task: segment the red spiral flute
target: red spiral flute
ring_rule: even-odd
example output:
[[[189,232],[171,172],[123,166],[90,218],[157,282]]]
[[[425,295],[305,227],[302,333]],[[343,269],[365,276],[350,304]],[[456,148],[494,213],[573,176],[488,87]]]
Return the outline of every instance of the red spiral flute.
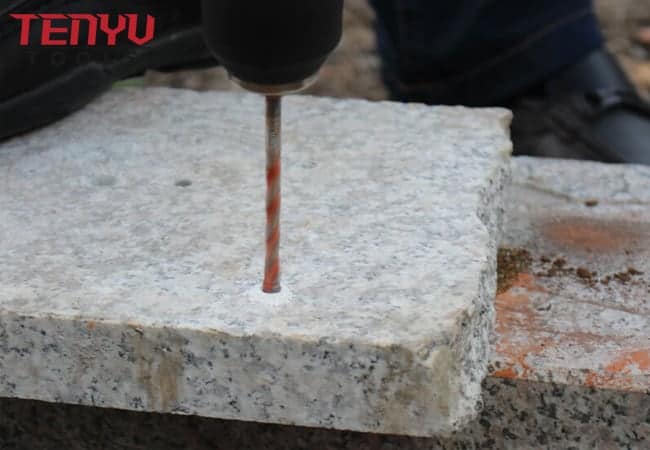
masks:
[[[264,293],[276,293],[281,291],[280,278],[280,261],[279,257],[280,233],[281,189],[281,96],[266,96],[266,124],[267,134],[266,138],[267,174],[266,214],[267,218],[266,233],[266,253],[263,289]]]

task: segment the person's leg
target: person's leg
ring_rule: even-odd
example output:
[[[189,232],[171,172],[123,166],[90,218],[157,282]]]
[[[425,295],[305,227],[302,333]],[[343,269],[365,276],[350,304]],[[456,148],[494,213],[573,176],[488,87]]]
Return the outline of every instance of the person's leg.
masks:
[[[433,104],[462,104],[470,106],[507,106],[515,112],[512,133],[516,153],[533,155],[650,164],[650,106],[641,99],[615,60],[605,50],[591,0],[415,0],[371,0],[377,12],[380,50],[384,60],[385,79],[395,99]]]
[[[378,32],[380,48],[385,64],[385,77],[396,99],[432,103],[458,103],[477,106],[499,104],[547,78],[603,44],[602,39],[590,0],[456,0],[371,0],[378,17]]]

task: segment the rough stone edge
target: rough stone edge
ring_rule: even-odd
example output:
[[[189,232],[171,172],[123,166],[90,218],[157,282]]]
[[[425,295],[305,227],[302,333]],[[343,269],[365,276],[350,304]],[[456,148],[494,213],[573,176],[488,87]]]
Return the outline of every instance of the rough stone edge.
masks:
[[[408,346],[381,346],[315,340],[287,341],[275,336],[232,336],[213,330],[197,330],[142,327],[137,324],[64,318],[53,316],[33,317],[0,311],[0,359],[5,367],[0,376],[0,397],[17,398],[137,411],[191,415],[213,418],[401,435],[424,436],[453,431],[449,419],[451,394],[448,388],[457,374],[457,358],[449,344],[436,346],[423,362]],[[271,376],[280,380],[302,378],[306,387],[294,394],[288,381],[272,386],[255,383],[257,375]],[[227,397],[219,397],[204,390],[217,379],[226,386],[228,376],[233,378]],[[351,407],[337,409],[328,406],[336,403],[336,398],[357,398],[361,390],[367,396],[364,401]],[[224,350],[248,360],[236,363],[234,369],[224,361]],[[310,374],[306,371],[311,362],[327,358],[331,362]],[[278,366],[278,370],[269,375],[259,371],[255,359],[263,366]],[[329,415],[309,412],[312,407]],[[294,363],[282,367],[282,358]],[[239,386],[245,387],[239,394],[232,394]],[[318,397],[318,389],[330,394]],[[273,400],[266,406],[264,395]],[[331,370],[345,366],[344,372]],[[11,343],[11,336],[20,343]],[[306,397],[313,394],[313,403]]]
[[[479,295],[474,309],[467,315],[460,319],[465,324],[460,327],[461,333],[457,336],[455,344],[461,348],[456,354],[464,355],[459,362],[459,377],[456,378],[455,387],[461,394],[457,409],[450,414],[450,429],[456,430],[465,426],[482,410],[484,403],[482,399],[482,384],[488,373],[488,367],[492,344],[496,341],[494,327],[496,315],[494,301],[496,294],[497,252],[505,215],[504,192],[513,178],[511,159],[513,145],[510,139],[510,128],[513,118],[512,111],[502,109],[504,113],[499,122],[509,143],[509,148],[504,148],[501,156],[502,160],[493,167],[494,172],[488,176],[489,186],[482,190],[477,216],[487,229],[490,240],[486,264],[481,271],[479,285]],[[435,435],[446,434],[446,430],[439,430]],[[476,339],[476,333],[481,333],[480,337]]]
[[[496,340],[494,327],[495,321],[495,310],[494,301],[496,293],[497,254],[505,216],[504,193],[512,179],[511,157],[513,146],[510,136],[510,127],[513,117],[512,112],[502,108],[486,108],[485,111],[502,113],[497,122],[504,133],[504,146],[501,150],[500,160],[492,165],[492,170],[485,178],[487,186],[479,191],[477,217],[484,226],[484,236],[488,243],[485,264],[480,273],[477,289],[478,294],[472,309],[457,318],[459,333],[449,337],[448,341],[432,346],[430,342],[423,341],[403,349],[413,357],[417,363],[413,368],[414,380],[421,372],[440,380],[444,377],[448,390],[459,399],[450,405],[444,424],[434,424],[442,417],[430,417],[431,421],[407,433],[402,430],[375,431],[382,434],[403,435],[426,438],[436,436],[445,436],[464,427],[478,416],[483,408],[482,391],[482,384],[488,375],[489,358],[492,350],[491,346]],[[419,392],[422,397],[432,399],[438,395],[438,386],[434,386],[431,392]]]

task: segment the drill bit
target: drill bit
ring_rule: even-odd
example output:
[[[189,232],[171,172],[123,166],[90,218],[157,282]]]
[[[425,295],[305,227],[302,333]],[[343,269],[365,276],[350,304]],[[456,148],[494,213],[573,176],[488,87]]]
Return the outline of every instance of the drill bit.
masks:
[[[264,293],[277,293],[281,291],[280,278],[280,261],[279,257],[280,233],[281,187],[281,96],[268,95],[266,99],[266,162],[267,180],[266,211],[267,220],[266,229],[266,253],[263,289]]]

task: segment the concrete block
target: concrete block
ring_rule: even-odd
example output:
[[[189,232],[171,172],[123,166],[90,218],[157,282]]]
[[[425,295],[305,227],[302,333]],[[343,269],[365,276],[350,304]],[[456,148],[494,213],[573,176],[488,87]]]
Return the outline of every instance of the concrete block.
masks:
[[[509,174],[509,112],[293,97],[286,102],[283,232],[284,293],[273,297],[260,294],[264,222],[263,100],[256,96],[161,89],[115,91],[58,125],[6,142],[0,149],[0,396],[133,410],[429,437],[459,427],[477,414],[481,382],[487,373],[501,207],[500,194]]]

